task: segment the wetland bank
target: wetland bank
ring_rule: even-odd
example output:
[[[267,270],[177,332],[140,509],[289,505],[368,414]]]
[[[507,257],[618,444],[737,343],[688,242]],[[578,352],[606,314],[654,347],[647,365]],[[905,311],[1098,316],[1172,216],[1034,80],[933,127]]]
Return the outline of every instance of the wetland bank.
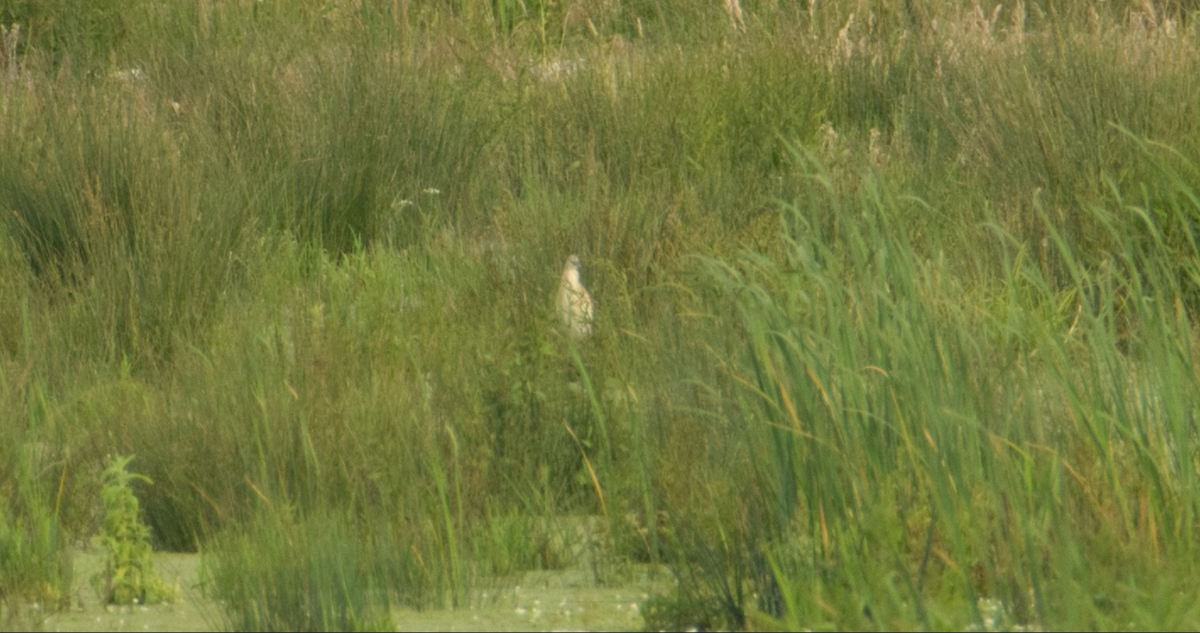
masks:
[[[72,628],[79,615],[150,617],[195,607],[206,615],[171,625],[257,630],[473,628],[457,616],[498,604],[513,625],[588,628],[1090,629],[1200,627],[1198,517],[1200,106],[1196,5],[1188,0],[655,1],[262,0],[0,0],[0,612],[6,627]],[[555,307],[563,262],[574,253],[590,297],[588,335],[571,335]],[[141,560],[153,560],[164,585],[123,584]],[[120,495],[104,473],[120,455],[130,474]],[[587,619],[596,609],[628,605],[617,619]]]

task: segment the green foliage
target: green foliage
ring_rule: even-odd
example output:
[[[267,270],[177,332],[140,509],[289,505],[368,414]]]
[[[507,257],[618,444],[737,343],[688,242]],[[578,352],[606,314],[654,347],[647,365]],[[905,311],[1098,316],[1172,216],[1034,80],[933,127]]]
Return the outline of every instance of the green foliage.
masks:
[[[829,206],[841,231],[821,236],[812,229],[820,208],[789,206],[787,252],[782,263],[748,253],[734,263],[707,261],[716,313],[737,313],[745,346],[728,364],[740,411],[730,430],[740,436],[744,457],[698,483],[703,488],[719,485],[726,476],[746,483],[740,501],[693,514],[679,528],[680,604],[723,604],[725,625],[742,625],[754,609],[788,617],[787,629],[819,622],[907,628],[956,627],[1002,617],[1016,624],[1114,621],[1143,616],[1137,602],[1111,598],[1151,580],[1124,562],[1097,583],[1090,569],[1098,557],[1155,561],[1161,556],[1194,568],[1192,539],[1162,526],[1191,522],[1193,469],[1171,467],[1200,442],[1185,413],[1195,393],[1194,323],[1186,289],[1197,279],[1191,254],[1179,274],[1162,244],[1144,251],[1143,231],[1156,235],[1193,214],[1190,207],[1174,207],[1174,218],[1119,204],[1089,211],[1118,246],[1113,267],[1091,271],[1070,241],[1049,228],[1074,287],[1067,296],[1078,303],[1074,322],[1042,320],[1042,305],[1061,302],[1061,292],[1029,259],[1010,259],[1008,278],[1026,278],[1036,290],[1007,316],[1006,333],[1020,342],[1011,346],[987,323],[991,316],[949,299],[960,293],[942,261],[920,259],[896,220],[903,205],[869,181],[857,207]],[[1162,183],[1173,182],[1179,199],[1195,200],[1194,190],[1164,172]],[[1005,604],[1005,614],[983,613],[994,598]],[[1134,212],[1127,220],[1110,209]]]
[[[92,579],[104,602],[111,604],[154,604],[175,599],[175,591],[166,585],[153,571],[150,529],[142,522],[138,499],[131,486],[132,481],[152,482],[148,477],[126,470],[134,456],[122,457],[111,457],[103,474],[102,497],[105,510],[104,526],[100,536],[106,555],[105,569]]]
[[[1196,572],[1194,482],[1197,273],[1197,32],[1182,2],[1002,2],[998,10],[960,1],[743,2],[740,27],[715,2],[311,2],[6,2],[0,21],[22,24],[17,73],[0,92],[0,418],[0,445],[13,447],[1,482],[0,585],[7,600],[69,596],[61,542],[95,530],[93,481],[105,454],[136,455],[156,484],[133,494],[127,458],[108,462],[104,492],[112,560],[104,591],[110,600],[151,600],[150,547],[204,550],[231,625],[241,628],[384,628],[390,604],[463,607],[482,577],[571,564],[554,526],[567,514],[606,526],[606,557],[669,565],[681,586],[646,609],[653,627],[886,628],[1196,626],[1196,610],[1184,601]],[[579,254],[597,309],[594,336],[572,343],[557,326],[552,298],[567,254]]]
[[[0,505],[0,607],[4,608],[6,626],[27,606],[48,610],[60,609],[69,601],[71,580],[69,554],[59,515],[61,486],[55,498],[55,473],[65,480],[66,473],[60,468],[48,468],[48,472],[42,470],[47,455],[37,453],[46,447],[9,443],[0,463],[0,496],[5,500]]]
[[[405,575],[416,571],[408,553],[386,533],[362,534],[349,530],[347,521],[328,516],[296,522],[281,516],[262,520],[243,535],[222,535],[204,555],[210,560],[215,597],[226,602],[230,628],[246,631],[277,631],[281,630],[332,631],[395,630],[389,621],[388,608],[392,592],[402,592],[414,579]]]
[[[21,48],[26,52],[38,50],[49,54],[55,66],[71,61],[81,69],[101,71],[128,35],[127,16],[143,9],[144,2],[130,2],[126,0],[4,0],[0,5],[0,25],[19,24],[30,41],[25,42]]]

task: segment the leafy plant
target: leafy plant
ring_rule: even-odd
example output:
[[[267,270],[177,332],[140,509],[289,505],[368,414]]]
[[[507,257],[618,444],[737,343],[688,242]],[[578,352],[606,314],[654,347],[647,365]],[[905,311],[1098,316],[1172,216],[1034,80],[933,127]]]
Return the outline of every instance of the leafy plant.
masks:
[[[105,509],[104,529],[100,536],[107,554],[105,570],[93,577],[93,582],[107,604],[150,604],[168,601],[175,597],[175,592],[154,574],[152,567],[152,549],[150,543],[150,529],[141,520],[139,514],[139,502],[131,486],[131,481],[138,480],[152,485],[151,480],[144,475],[130,472],[126,469],[135,456],[122,457],[110,456],[108,465],[103,474],[102,496]]]

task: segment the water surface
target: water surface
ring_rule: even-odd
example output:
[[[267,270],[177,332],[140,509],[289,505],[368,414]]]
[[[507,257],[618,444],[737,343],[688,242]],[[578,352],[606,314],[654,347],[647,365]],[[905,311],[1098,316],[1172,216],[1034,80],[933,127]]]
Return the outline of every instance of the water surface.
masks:
[[[666,571],[646,566],[630,567],[618,573],[605,573],[605,581],[600,582],[592,568],[527,572],[507,581],[497,581],[492,588],[476,592],[469,607],[451,610],[393,609],[393,621],[398,631],[525,631],[576,630],[619,631],[640,630],[644,627],[642,609],[648,596],[668,590],[672,584]],[[41,616],[34,608],[24,615],[29,626],[49,631],[217,631],[224,625],[218,603],[203,595],[200,557],[194,554],[154,554],[155,571],[169,584],[176,586],[181,596],[174,604],[122,606],[102,605],[88,580],[104,563],[98,554],[80,553],[74,557],[76,581],[70,611]]]

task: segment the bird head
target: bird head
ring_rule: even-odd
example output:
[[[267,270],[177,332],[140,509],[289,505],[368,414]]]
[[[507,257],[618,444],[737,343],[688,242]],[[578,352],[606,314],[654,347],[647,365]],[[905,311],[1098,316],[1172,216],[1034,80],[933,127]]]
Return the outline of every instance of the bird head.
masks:
[[[578,281],[581,264],[579,257],[572,253],[568,258],[564,270],[564,274],[573,279]]]

